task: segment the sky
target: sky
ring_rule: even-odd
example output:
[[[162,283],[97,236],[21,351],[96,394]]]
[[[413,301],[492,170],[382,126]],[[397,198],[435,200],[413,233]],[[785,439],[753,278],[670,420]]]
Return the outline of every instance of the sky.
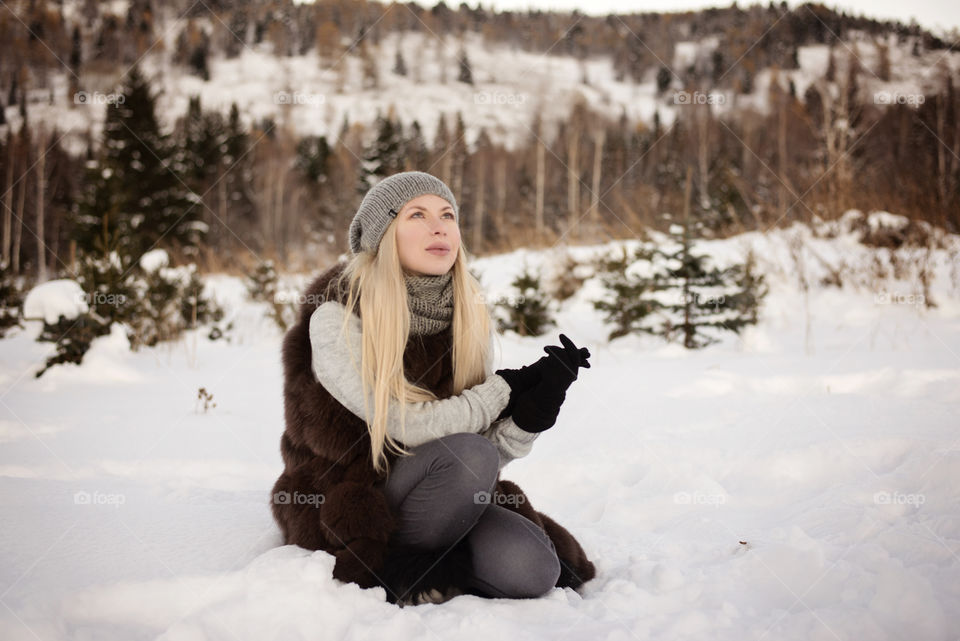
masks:
[[[880,19],[897,19],[907,24],[914,18],[921,25],[938,35],[950,29],[960,29],[960,3],[955,0],[915,0],[911,2],[900,0],[844,0],[840,2],[824,2],[825,5],[857,15],[861,14]],[[577,8],[584,13],[594,15],[605,15],[611,12],[625,13],[648,11],[680,11],[710,7],[731,6],[732,0],[715,1],[695,0],[591,0],[587,2],[580,0],[482,0],[479,5],[498,10],[524,10],[528,8],[570,11]],[[438,3],[431,0],[421,0],[417,3],[430,8]],[[788,6],[794,7],[804,3],[798,0],[787,0]],[[446,5],[454,7],[460,5],[458,0],[447,0]],[[744,8],[755,2],[742,0],[738,3]],[[477,0],[466,2],[471,7],[477,6]]]

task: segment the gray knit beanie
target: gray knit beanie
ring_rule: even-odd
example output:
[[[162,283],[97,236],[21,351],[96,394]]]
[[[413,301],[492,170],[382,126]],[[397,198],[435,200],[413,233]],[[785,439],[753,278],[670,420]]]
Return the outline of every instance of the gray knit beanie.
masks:
[[[449,202],[453,209],[455,217],[459,225],[458,207],[452,192],[442,180],[428,173],[417,171],[409,171],[395,174],[381,180],[368,190],[351,222],[349,229],[349,242],[352,253],[357,254],[363,251],[376,252],[386,228],[407,202],[421,195],[432,194],[442,197]]]

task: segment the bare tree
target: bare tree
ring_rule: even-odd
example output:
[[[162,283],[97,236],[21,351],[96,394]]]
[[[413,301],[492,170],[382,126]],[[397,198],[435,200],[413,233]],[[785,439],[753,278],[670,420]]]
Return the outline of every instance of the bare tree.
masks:
[[[575,238],[580,236],[579,222],[580,218],[580,180],[579,155],[582,133],[585,125],[586,115],[586,109],[583,101],[578,101],[575,105],[565,129],[566,156],[567,174],[567,194],[568,226],[570,236]]]
[[[495,223],[497,234],[503,234],[504,214],[506,206],[507,184],[507,156],[502,149],[498,149],[494,165],[495,171],[494,183],[496,200],[494,208]]]
[[[694,110],[697,133],[697,169],[698,179],[697,183],[699,204],[702,209],[709,209],[710,203],[709,191],[710,177],[710,160],[711,106],[707,104],[692,105]]]
[[[938,142],[936,146],[937,152],[937,179],[938,195],[942,214],[944,218],[939,224],[946,226],[946,216],[950,195],[955,190],[956,174],[956,165],[960,156],[960,109],[952,108],[956,115],[957,121],[953,129],[953,150],[948,147],[946,118],[951,107],[947,100],[955,94],[952,90],[949,68],[942,59],[938,67],[944,80],[945,90],[937,93],[936,100],[936,125]]]
[[[606,128],[602,125],[595,128],[593,132],[594,151],[592,175],[591,198],[590,220],[593,233],[599,235],[600,225],[599,204],[601,184],[601,177],[603,161],[603,151],[606,133]]]
[[[437,129],[434,139],[434,152],[437,157],[440,164],[439,178],[449,185],[450,183],[452,171],[452,159],[450,145],[450,135],[446,125],[445,115],[441,113],[438,119]]]
[[[13,214],[15,219],[11,252],[11,267],[14,274],[20,274],[20,252],[27,187],[28,189],[26,172],[20,179],[19,195],[17,207]],[[30,149],[31,143],[28,129],[24,126],[21,130],[21,134],[18,138],[20,143],[22,162],[21,166],[30,166]]]
[[[543,122],[538,116],[535,123],[536,171],[535,229],[537,238],[543,238],[545,230],[544,215],[545,184],[546,180],[545,159],[545,144],[543,140],[544,131]]]
[[[45,202],[46,178],[46,138],[45,131],[41,128],[38,134],[37,142],[38,150],[38,158],[36,166],[37,178],[36,228],[37,258],[37,283],[44,283],[47,279],[47,265],[45,257],[45,212],[44,208]]]
[[[2,244],[2,260],[4,265],[10,265],[11,256],[12,232],[12,221],[14,186],[13,182],[15,155],[15,140],[13,136],[12,128],[8,130],[6,147],[8,158],[6,175],[3,211]]]
[[[843,74],[836,84],[832,85],[823,79],[818,80],[814,84],[822,102],[822,119],[820,135],[825,152],[821,177],[827,185],[829,205],[834,215],[839,215],[846,208],[852,180],[852,167],[848,155],[853,135],[853,130],[851,125],[852,107],[850,100],[857,73],[854,51],[848,59],[848,73]]]
[[[489,162],[490,150],[490,142],[486,130],[482,129],[477,139],[475,152],[472,158],[476,168],[474,208],[473,245],[472,251],[479,254],[483,249],[483,244],[485,220],[486,167]]]

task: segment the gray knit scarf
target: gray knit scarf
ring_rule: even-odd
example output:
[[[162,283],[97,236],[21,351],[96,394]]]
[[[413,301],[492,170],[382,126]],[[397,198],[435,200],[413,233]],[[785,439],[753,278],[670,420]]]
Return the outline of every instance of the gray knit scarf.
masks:
[[[453,313],[453,293],[452,270],[442,275],[405,276],[410,312],[410,335],[429,335],[436,334],[446,329],[451,324]]]

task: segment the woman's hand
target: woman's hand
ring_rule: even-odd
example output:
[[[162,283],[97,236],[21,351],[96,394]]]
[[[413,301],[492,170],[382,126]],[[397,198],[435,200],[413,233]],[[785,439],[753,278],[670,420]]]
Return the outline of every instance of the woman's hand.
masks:
[[[560,339],[562,347],[553,345],[545,347],[544,350],[548,355],[555,354],[571,364],[571,368],[575,363],[576,367],[571,370],[572,378],[571,382],[577,378],[577,368],[583,367],[584,368],[590,368],[591,366],[587,359],[592,355],[587,348],[577,348],[575,344],[564,334],[560,334]]]
[[[550,345],[543,349],[548,354],[531,365],[518,369],[502,369],[495,372],[506,379],[511,388],[511,395],[507,406],[496,420],[512,414],[519,427],[525,429],[517,420],[517,408],[521,407],[520,420],[531,428],[526,431],[542,431],[553,425],[565,396],[565,391],[577,376],[580,367],[589,368],[590,351],[585,348],[578,348],[566,335],[560,334],[561,346]]]
[[[590,363],[586,360],[591,356],[588,348],[577,348],[566,335],[561,334],[560,339],[563,347],[552,345],[544,347],[547,356],[541,358],[533,364],[516,369],[498,369],[495,374],[502,376],[510,386],[512,395],[533,388],[540,381],[542,376],[541,372],[550,360],[550,352],[566,352],[570,353],[571,360],[575,360],[579,367],[590,368]]]

